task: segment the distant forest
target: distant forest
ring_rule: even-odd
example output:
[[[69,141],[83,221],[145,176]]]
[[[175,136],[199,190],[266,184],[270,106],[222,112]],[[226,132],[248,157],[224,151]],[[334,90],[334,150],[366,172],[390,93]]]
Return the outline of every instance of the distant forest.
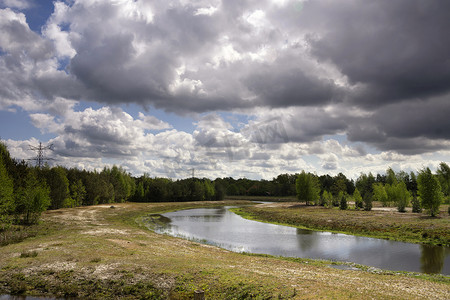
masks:
[[[32,167],[26,161],[13,159],[5,145],[0,142],[0,223],[18,222],[25,224],[35,223],[41,212],[47,209],[54,209],[129,201],[138,202],[197,201],[208,201],[221,200],[228,196],[258,196],[297,197],[296,180],[300,174],[281,174],[271,180],[234,179],[230,177],[212,180],[205,178],[191,178],[179,180],[152,177],[148,174],[138,177],[134,177],[122,168],[115,166],[98,171],[89,171],[59,166],[53,167],[46,166],[42,168]],[[402,171],[395,173],[392,169],[388,169],[386,174],[361,174],[356,181],[351,180],[341,173],[335,176],[308,174],[314,177],[320,190],[320,195],[339,199],[342,194],[352,196],[356,189],[364,200],[380,197],[378,188],[401,182],[412,196],[416,196],[418,187],[416,172],[407,173]],[[443,195],[449,201],[450,169],[446,163],[441,163],[440,167],[435,175],[439,180]]]

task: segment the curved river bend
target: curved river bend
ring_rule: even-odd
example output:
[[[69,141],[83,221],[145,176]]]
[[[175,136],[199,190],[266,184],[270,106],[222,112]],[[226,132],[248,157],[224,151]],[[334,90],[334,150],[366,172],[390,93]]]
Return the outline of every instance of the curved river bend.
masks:
[[[274,255],[349,262],[390,270],[432,273],[441,273],[445,275],[450,275],[450,247],[422,245],[333,233],[308,230],[259,222],[245,219],[228,210],[229,206],[219,208],[205,208],[177,211],[163,214],[165,225],[157,226],[156,232],[198,241],[221,247],[232,251]]]

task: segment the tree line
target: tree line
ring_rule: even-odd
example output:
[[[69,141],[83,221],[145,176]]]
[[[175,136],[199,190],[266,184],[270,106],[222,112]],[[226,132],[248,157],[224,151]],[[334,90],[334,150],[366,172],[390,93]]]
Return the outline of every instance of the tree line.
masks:
[[[68,169],[62,166],[37,168],[31,166],[24,160],[20,161],[12,158],[5,144],[0,141],[0,224],[16,223],[29,224],[35,223],[42,212],[48,209],[54,209],[128,201],[141,202],[190,201],[205,201],[222,200],[226,196],[260,196],[293,197],[310,204],[347,207],[347,199],[352,196],[356,207],[371,210],[372,201],[378,201],[386,206],[397,205],[402,212],[411,201],[415,212],[425,208],[434,216],[438,210],[439,205],[429,203],[423,199],[439,199],[439,203],[444,199],[449,199],[450,185],[450,167],[445,163],[441,163],[435,175],[428,169],[421,170],[418,174],[401,172],[396,173],[390,168],[384,175],[361,174],[355,182],[341,173],[335,176],[325,175],[319,176],[315,174],[302,172],[298,174],[281,174],[271,180],[234,179],[230,177],[212,180],[205,178],[191,178],[179,180],[152,177],[148,174],[135,178],[120,167],[106,167],[101,171],[87,171],[74,168]]]
[[[31,224],[36,223],[41,213],[48,209],[54,209],[110,203],[118,203],[127,201],[146,202],[179,201],[200,201],[223,200],[226,191],[220,185],[206,178],[202,179],[194,178],[174,181],[166,178],[152,178],[147,174],[138,178],[133,177],[122,168],[115,166],[110,168],[106,167],[101,172],[81,170],[74,168],[68,169],[61,166],[52,167],[46,166],[39,168],[30,166],[26,161],[13,159],[10,154],[5,144],[0,142],[0,226],[5,226],[12,223],[21,224]]]
[[[323,182],[324,177],[309,173],[303,172],[296,177],[296,192],[298,200],[306,203],[307,205],[312,204],[330,207],[336,206],[344,210],[348,208],[348,200],[352,198],[355,209],[372,210],[372,201],[378,201],[384,206],[396,206],[399,212],[405,212],[407,206],[412,205],[412,212],[419,213],[424,209],[432,216],[438,216],[440,204],[444,201],[448,202],[450,198],[450,168],[445,162],[441,162],[436,174],[433,174],[429,168],[425,168],[419,171],[417,175],[413,172],[409,173],[402,171],[395,173],[390,167],[383,176],[378,173],[376,177],[371,174],[361,174],[352,187],[352,180],[348,186],[344,178],[340,173],[332,185],[324,185]]]

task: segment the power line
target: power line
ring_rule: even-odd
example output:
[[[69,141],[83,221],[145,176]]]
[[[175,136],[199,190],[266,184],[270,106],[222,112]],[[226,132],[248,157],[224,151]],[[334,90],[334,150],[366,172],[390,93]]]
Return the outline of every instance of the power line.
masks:
[[[39,166],[37,167],[42,168],[44,161],[53,160],[52,158],[48,158],[44,156],[44,151],[47,150],[53,150],[54,145],[52,144],[46,145],[48,146],[43,146],[41,142],[39,142],[39,146],[35,146],[29,145],[29,149],[37,152],[37,156],[34,158],[28,160],[35,160],[36,162],[36,166]]]

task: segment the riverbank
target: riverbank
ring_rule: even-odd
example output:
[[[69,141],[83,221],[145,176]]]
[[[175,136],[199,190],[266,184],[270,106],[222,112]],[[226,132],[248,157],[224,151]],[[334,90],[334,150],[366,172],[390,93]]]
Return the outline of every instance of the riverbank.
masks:
[[[438,218],[434,218],[430,217],[425,214],[419,214],[410,212],[402,213],[397,212],[395,208],[374,207],[373,211],[353,210],[341,210],[337,208],[330,209],[318,206],[308,206],[294,202],[288,203],[282,203],[264,204],[234,209],[234,212],[246,218],[266,222],[317,230],[330,231],[350,234],[408,242],[450,246],[450,218],[447,212],[447,206],[441,207],[441,211]]]
[[[323,298],[346,299],[388,298],[397,299],[445,299],[450,293],[450,281],[449,277],[387,272],[370,268],[366,271],[336,269],[329,266],[330,262],[298,259],[285,259],[267,256],[238,254],[218,248],[154,233],[135,221],[141,216],[152,213],[161,213],[173,210],[209,206],[239,204],[235,202],[158,203],[128,203],[66,209],[44,212],[35,236],[18,243],[0,247],[0,294],[18,294],[99,299],[121,298],[128,299],[182,299],[193,298],[195,290],[202,289],[208,299],[248,299],[253,298],[310,299]]]

